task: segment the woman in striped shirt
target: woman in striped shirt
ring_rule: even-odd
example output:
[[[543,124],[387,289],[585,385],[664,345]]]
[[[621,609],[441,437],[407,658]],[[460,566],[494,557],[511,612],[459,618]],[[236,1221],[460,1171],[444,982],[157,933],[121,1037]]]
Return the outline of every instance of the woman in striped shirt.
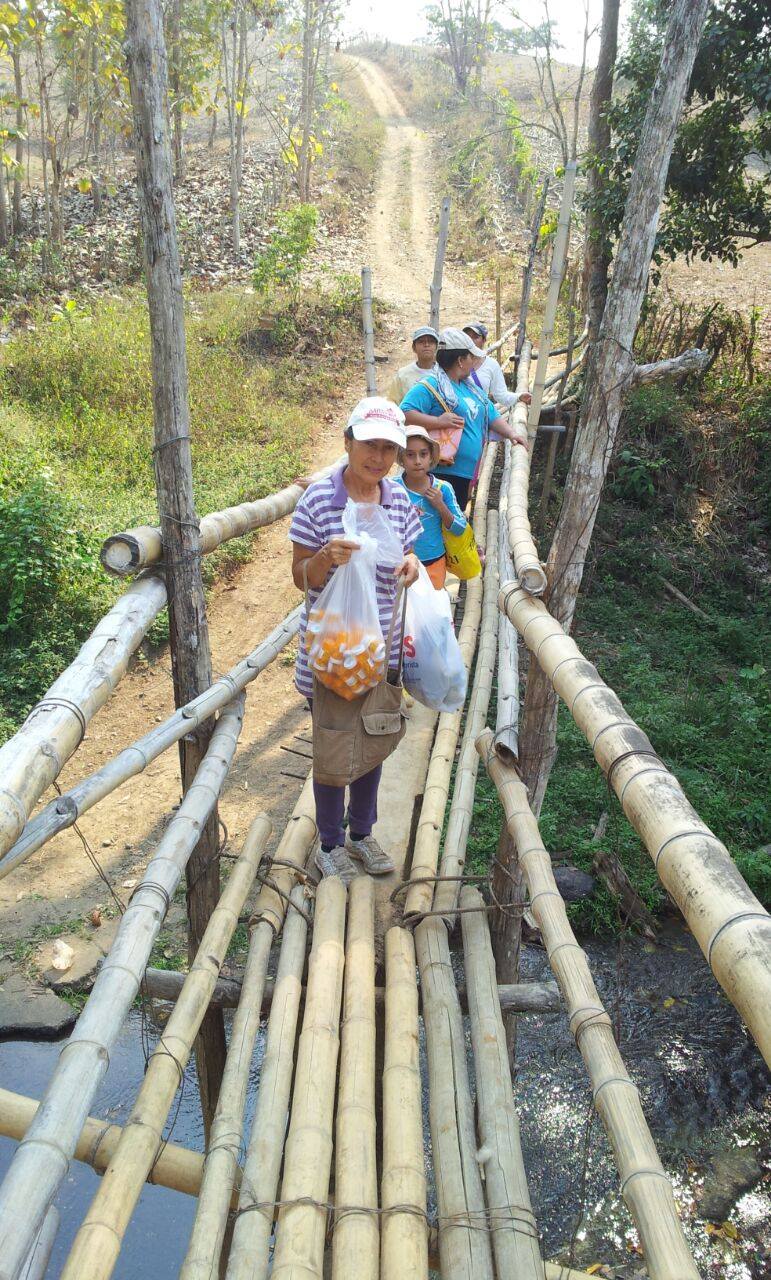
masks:
[[[359,546],[344,537],[342,518],[347,501],[381,504],[403,547],[403,560],[396,570],[378,566],[375,583],[381,631],[386,636],[392,619],[399,576],[407,587],[418,577],[418,562],[411,549],[421,532],[421,522],[404,489],[386,478],[406,440],[403,413],[396,405],[380,397],[370,397],[360,402],[352,413],[345,434],[347,464],[307,489],[294,512],[289,534],[293,548],[292,579],[302,591],[307,574],[308,597],[311,608],[336,569],[349,561]],[[313,782],[320,847],[315,860],[323,875],[336,874],[347,884],[357,874],[352,859],[362,863],[370,874],[388,874],[395,866],[371,834],[377,815],[377,795],[381,772],[381,765],[349,785],[349,827],[347,837],[344,828],[345,788]],[[312,701],[313,683],[305,649],[306,605],[301,614],[295,681],[298,691]],[[388,667],[397,668],[402,642],[400,625],[395,627]]]

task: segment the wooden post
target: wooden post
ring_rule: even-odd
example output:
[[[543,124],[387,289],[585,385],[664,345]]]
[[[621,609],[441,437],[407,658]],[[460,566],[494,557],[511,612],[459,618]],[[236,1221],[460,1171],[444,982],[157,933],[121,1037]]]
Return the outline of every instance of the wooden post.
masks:
[[[555,424],[559,423],[561,405],[572,363],[572,359],[575,342],[575,306],[578,278],[574,273],[571,283],[568,321],[569,325],[565,370],[559,384],[555,408]],[[550,437],[542,490],[538,512],[540,519],[546,515],[553,486],[553,474],[559,437],[555,430]]]
[[[361,271],[362,293],[362,315],[366,388],[367,395],[373,396],[377,393],[376,382],[374,344],[374,334],[372,308],[372,294],[371,271],[370,267],[363,267]]]
[[[549,184],[549,177],[544,177],[543,184],[535,215],[532,222],[530,243],[526,265],[523,269],[523,279],[519,318],[519,325],[516,348],[516,354],[518,358],[526,336],[526,325],[535,260],[538,245],[539,235],[548,194]]]
[[[501,282],[500,277],[496,277],[495,285],[496,299],[495,339],[497,343],[501,337],[502,327],[501,304]]]
[[[200,536],[193,491],[183,297],[173,197],[173,174],[168,115],[168,76],[161,0],[126,0],[126,53],[133,112],[140,220],[142,228],[151,336],[155,476],[169,600],[169,628],[175,703],[179,708],[213,683],[200,556]],[[188,888],[189,956],[192,962],[219,896],[218,820],[216,807],[209,817],[186,870]],[[208,1137],[227,1055],[222,1011],[209,1009],[204,1019],[195,1049],[204,1125]],[[182,788],[186,792],[205,753],[212,726],[207,721],[180,743]]]
[[[449,232],[450,206],[450,196],[445,196],[442,201],[440,212],[438,238],[433,278],[430,288],[430,308],[429,323],[435,330],[439,331],[440,305],[444,262]]]
[[[559,219],[553,250],[545,312],[539,344],[538,357],[530,407],[528,414],[528,429],[531,434],[537,430],[546,379],[546,374],[552,343],[555,320],[569,243],[569,233],[577,167],[577,162],[573,161],[566,165]]]

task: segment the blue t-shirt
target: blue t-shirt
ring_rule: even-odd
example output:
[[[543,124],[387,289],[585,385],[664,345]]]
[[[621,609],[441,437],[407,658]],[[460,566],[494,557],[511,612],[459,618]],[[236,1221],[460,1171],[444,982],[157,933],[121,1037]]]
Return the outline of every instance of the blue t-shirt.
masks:
[[[396,478],[404,487],[409,498],[421,520],[424,529],[414,542],[413,551],[422,563],[430,563],[446,553],[442,533],[442,523],[440,514],[431,505],[424,496],[409,489],[405,483],[404,476],[400,475]],[[462,533],[467,524],[466,518],[461,511],[454,491],[450,485],[445,482],[432,478],[432,484],[439,487],[443,498],[453,516],[453,522],[448,532],[458,535]]]
[[[497,411],[491,401],[476,389],[472,390],[464,381],[453,384],[458,397],[457,413],[464,418],[464,428],[453,465],[434,468],[437,475],[451,475],[466,479],[474,476],[481,455],[489,425],[497,416]],[[440,403],[426,386],[416,383],[401,402],[401,410],[406,413],[410,409],[432,416],[440,417],[445,411]],[[434,376],[429,375],[425,380],[438,390],[438,384]]]

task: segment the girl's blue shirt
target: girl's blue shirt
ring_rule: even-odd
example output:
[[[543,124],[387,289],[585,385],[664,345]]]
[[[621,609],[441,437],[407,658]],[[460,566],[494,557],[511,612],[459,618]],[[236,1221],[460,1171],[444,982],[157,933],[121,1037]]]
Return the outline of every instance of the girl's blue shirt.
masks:
[[[396,478],[404,487],[411,502],[416,509],[423,526],[423,531],[416,539],[413,549],[419,560],[424,563],[428,563],[441,557],[445,553],[441,517],[424,496],[408,488],[402,474]],[[439,486],[443,499],[453,515],[453,522],[448,532],[458,535],[466,528],[467,522],[459,507],[455,493],[449,484],[432,476],[432,486]]]

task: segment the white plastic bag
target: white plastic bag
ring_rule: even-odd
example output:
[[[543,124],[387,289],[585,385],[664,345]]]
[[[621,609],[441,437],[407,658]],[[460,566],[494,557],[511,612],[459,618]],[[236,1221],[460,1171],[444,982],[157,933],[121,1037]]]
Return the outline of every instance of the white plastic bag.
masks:
[[[385,677],[388,661],[385,639],[380,625],[376,586],[377,565],[394,570],[403,560],[402,546],[383,509],[375,504],[357,504],[349,500],[343,514],[343,536],[359,544],[348,563],[338,568],[310,610],[306,629],[305,642],[310,669],[324,685],[343,698],[353,700],[377,685]]]
[[[461,652],[454,632],[449,598],[445,590],[435,590],[424,567],[420,564],[418,580],[408,589],[404,644],[403,685],[415,699],[432,709],[441,712],[453,712],[462,708],[466,695],[467,675]]]

